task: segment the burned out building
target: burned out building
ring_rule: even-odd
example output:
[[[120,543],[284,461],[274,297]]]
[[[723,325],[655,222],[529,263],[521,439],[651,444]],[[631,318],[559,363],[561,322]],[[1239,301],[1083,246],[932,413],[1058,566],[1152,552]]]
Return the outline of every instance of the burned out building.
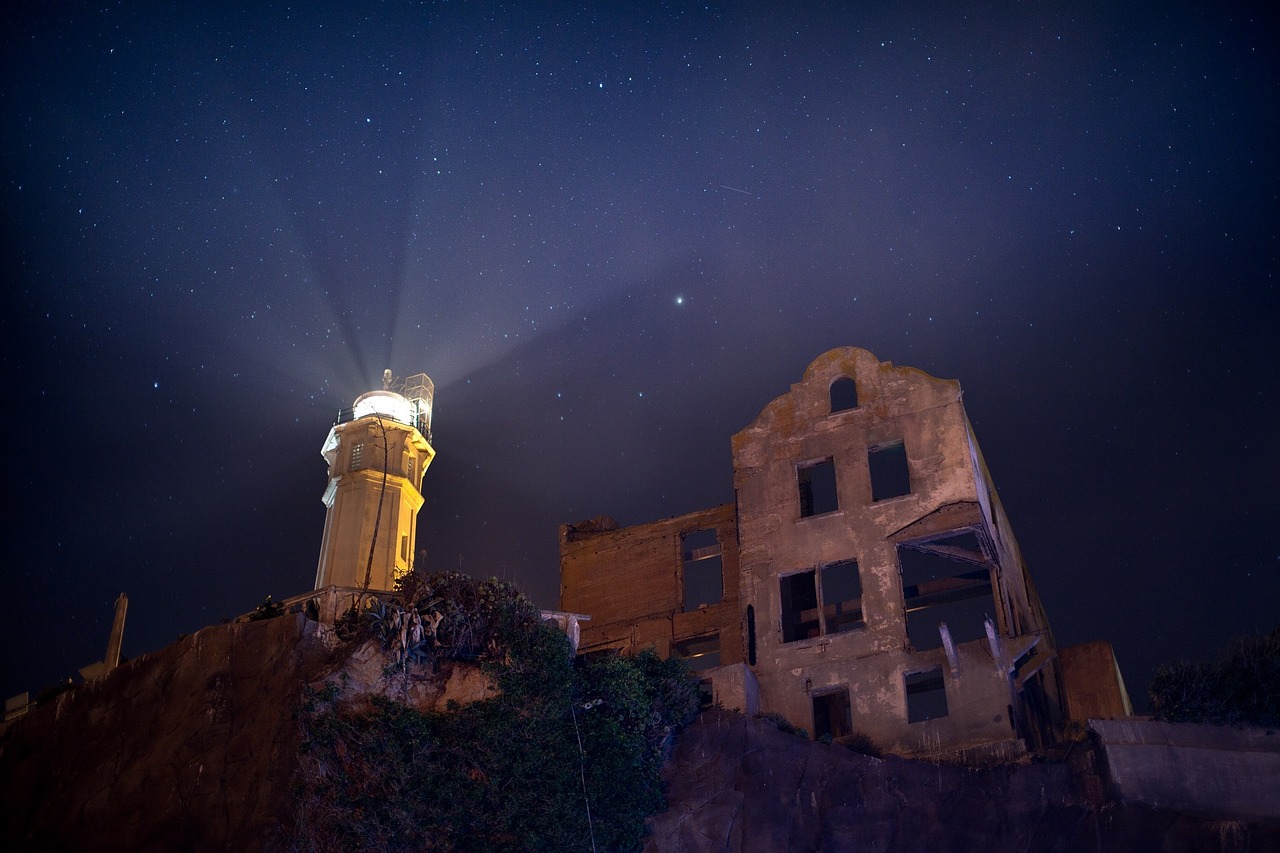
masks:
[[[900,755],[1009,755],[1054,739],[1063,704],[1053,636],[964,410],[959,383],[880,361],[866,350],[840,347],[811,362],[802,379],[732,438],[735,503],[626,529],[606,517],[561,527],[561,610],[591,615],[582,632],[581,651],[655,649],[684,657],[702,677],[715,701],[748,712],[775,712],[820,738],[865,733],[881,748]]]

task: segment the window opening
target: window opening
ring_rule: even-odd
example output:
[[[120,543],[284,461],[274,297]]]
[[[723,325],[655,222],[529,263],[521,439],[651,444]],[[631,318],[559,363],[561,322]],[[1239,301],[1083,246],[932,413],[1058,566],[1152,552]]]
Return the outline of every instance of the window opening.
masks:
[[[926,671],[906,673],[905,678],[908,718],[909,724],[948,716],[948,709],[942,668],[938,667]]]
[[[815,572],[811,570],[780,578],[781,591],[783,643],[820,636],[815,579]]]
[[[852,734],[851,708],[848,689],[841,690],[814,695],[812,699],[814,738],[819,740],[825,736],[833,740]]]
[[[683,608],[685,612],[694,611],[701,606],[719,603],[723,596],[723,573],[721,548],[714,529],[702,529],[683,535],[681,540],[684,593]]]
[[[941,647],[938,625],[944,621],[956,644],[986,638],[985,620],[995,605],[990,564],[983,552],[976,536],[972,531],[964,531],[908,545],[898,545],[897,552],[901,576],[909,642],[917,651]]]
[[[851,377],[841,377],[830,385],[830,409],[832,413],[857,408],[858,404],[856,383]]]
[[[857,561],[847,560],[822,566],[817,569],[780,577],[783,638],[784,643],[862,628],[865,624],[861,606],[861,584]]]
[[[838,502],[834,462],[830,457],[819,462],[798,466],[797,474],[800,509],[800,517],[805,518],[832,512],[838,510]]]
[[[831,634],[855,629],[865,626],[861,605],[861,584],[857,561],[848,560],[831,564],[821,567],[821,576],[823,633]]]
[[[870,474],[873,501],[880,501],[903,495],[910,494],[910,478],[904,442],[900,441],[868,449],[868,466]]]
[[[719,666],[721,649],[719,632],[678,642],[673,645],[675,654],[686,661],[691,671],[696,672]]]
[[[363,467],[364,442],[358,442],[353,445],[351,449],[350,464],[351,469],[358,469]]]
[[[753,605],[748,605],[746,610],[747,622],[748,648],[748,663],[752,666],[756,666],[756,637],[755,614]]]

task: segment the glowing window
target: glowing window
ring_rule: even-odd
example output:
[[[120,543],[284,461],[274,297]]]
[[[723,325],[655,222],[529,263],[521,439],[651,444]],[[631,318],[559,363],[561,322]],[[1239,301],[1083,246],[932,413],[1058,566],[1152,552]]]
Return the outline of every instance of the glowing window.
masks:
[[[695,672],[719,666],[720,662],[720,635],[716,633],[682,641],[674,644],[673,650],[676,655],[685,660],[691,671]]]

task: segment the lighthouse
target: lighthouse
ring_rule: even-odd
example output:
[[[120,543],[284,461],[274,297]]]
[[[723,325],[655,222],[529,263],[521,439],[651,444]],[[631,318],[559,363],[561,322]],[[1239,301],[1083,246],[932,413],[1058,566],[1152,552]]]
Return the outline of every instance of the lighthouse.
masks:
[[[410,570],[416,546],[416,520],[423,502],[422,478],[435,454],[431,444],[431,423],[434,386],[425,373],[418,373],[398,383],[387,369],[383,377],[383,388],[360,395],[351,408],[340,411],[320,451],[328,466],[328,484],[322,499],[327,509],[315,585],[316,590],[331,586],[378,590],[392,590],[396,577]]]

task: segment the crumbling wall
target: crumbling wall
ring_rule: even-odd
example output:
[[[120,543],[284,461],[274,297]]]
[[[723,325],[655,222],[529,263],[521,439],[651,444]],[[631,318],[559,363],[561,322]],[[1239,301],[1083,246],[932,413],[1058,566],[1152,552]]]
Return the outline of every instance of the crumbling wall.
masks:
[[[629,529],[593,522],[561,527],[561,608],[590,615],[582,649],[617,648],[631,652],[652,644],[661,653],[690,654],[682,638],[719,632],[721,664],[746,662],[755,682],[742,681],[742,707],[758,694],[760,709],[782,714],[797,726],[838,739],[860,730],[899,755],[929,755],[988,746],[1001,754],[1024,738],[1035,746],[1055,740],[1060,722],[1060,693],[1052,634],[963,408],[959,383],[881,361],[865,350],[849,347],[828,351],[813,361],[790,391],[769,403],[755,420],[732,438],[736,504]],[[681,602],[680,535],[713,523],[725,547],[723,600],[695,612]],[[739,550],[730,553],[730,530]]]
[[[744,661],[744,646],[738,601],[738,552],[734,504],[726,505],[648,524],[619,528],[606,522],[560,526],[561,582],[560,610],[590,615],[590,622],[583,623],[580,650],[586,652],[612,647],[631,653],[652,646],[664,657],[671,653],[674,644],[700,637],[718,636],[720,665]],[[686,610],[683,536],[712,529],[720,548],[720,601]]]
[[[1047,630],[1042,614],[1032,606],[1021,558],[972,438],[958,383],[879,361],[866,350],[843,347],[818,357],[789,392],[770,403],[755,421],[732,438],[742,552],[742,605],[753,613],[762,708],[784,714],[797,726],[822,728],[819,710],[827,695],[847,691],[852,729],[865,731],[884,747],[903,754],[925,754],[1010,740],[1021,733],[1009,710],[1017,704],[1009,672]],[[832,610],[820,591],[826,571],[855,560],[861,579],[861,625],[829,630],[826,620],[793,613],[794,585],[814,587],[821,609]],[[901,554],[904,547],[954,563],[954,577],[908,579]],[[834,473],[834,496],[810,505],[805,478]],[[856,406],[836,407],[831,388],[852,378],[856,386]],[[886,448],[906,459],[897,484],[883,473]],[[1051,641],[1039,645],[1047,655],[1022,674],[1031,679],[1052,657]],[[1000,643],[999,639],[1025,634],[1032,638],[1022,643]],[[966,600],[964,627],[952,614]],[[934,707],[921,709],[919,695],[926,691]],[[943,637],[937,622],[949,620],[950,635]],[[984,611],[992,620],[995,640],[984,624]]]

